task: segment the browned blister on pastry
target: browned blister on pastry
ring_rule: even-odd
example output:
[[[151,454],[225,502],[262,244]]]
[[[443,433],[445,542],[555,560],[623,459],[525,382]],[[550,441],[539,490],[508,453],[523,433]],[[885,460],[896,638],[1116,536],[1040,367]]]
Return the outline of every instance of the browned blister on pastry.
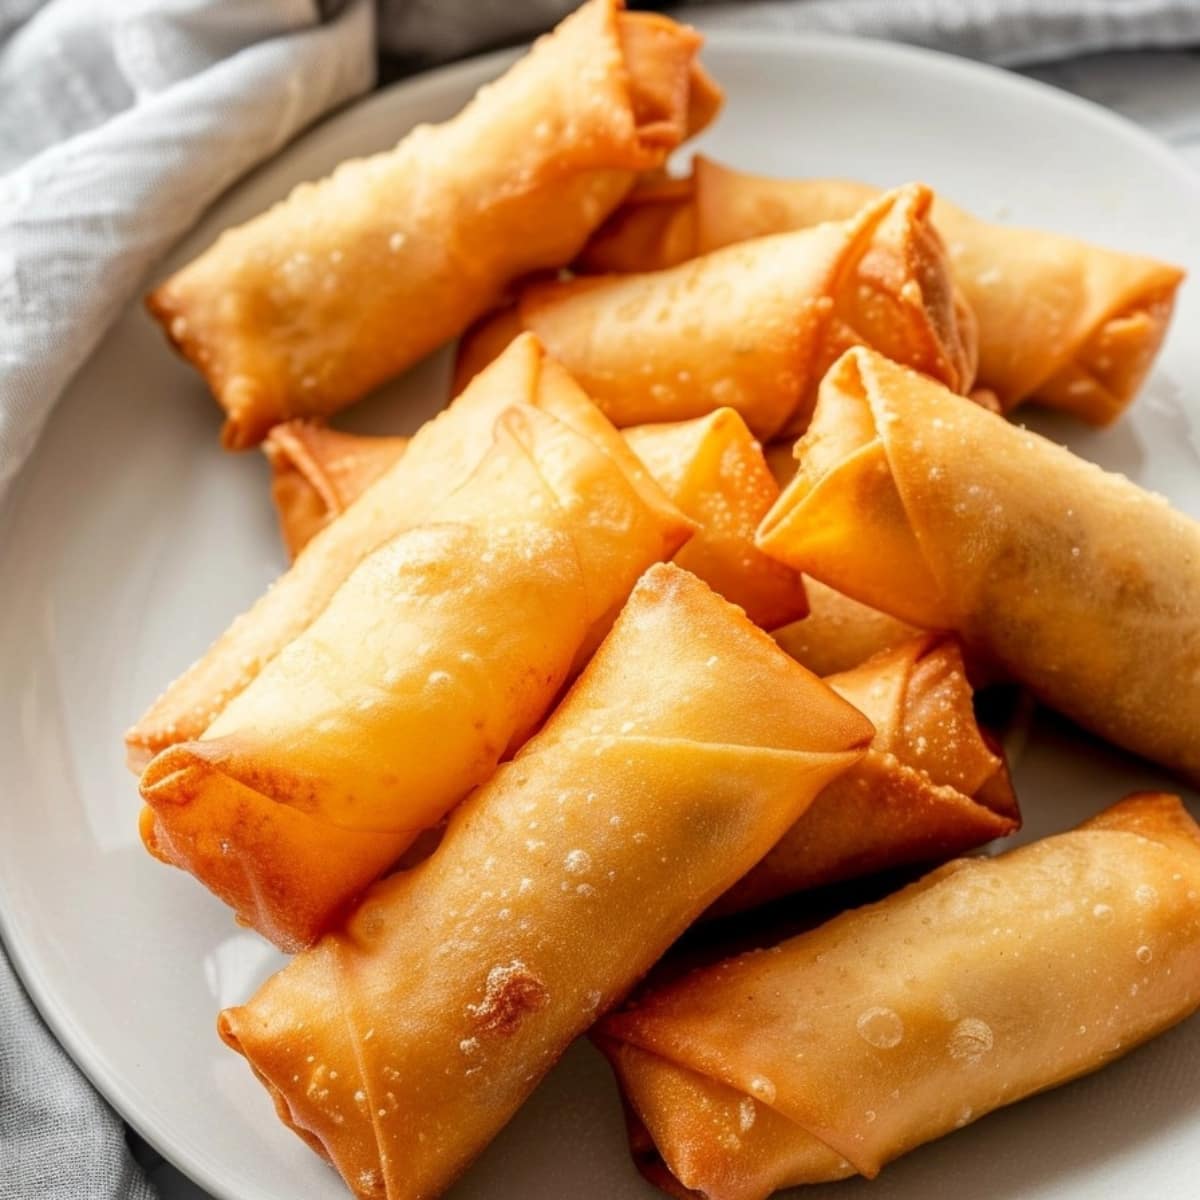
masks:
[[[946,252],[929,221],[932,192],[914,183],[874,200],[849,219],[727,247],[664,271],[536,283],[522,291],[515,312],[503,312],[463,340],[457,377],[461,384],[480,368],[506,332],[517,326],[534,331],[618,426],[695,418],[725,405],[738,411],[758,438],[805,427],[817,385],[826,368],[849,346],[867,344],[965,393],[974,379],[976,348],[974,319],[952,284]]]
[[[856,599],[914,625],[957,632],[972,662],[1027,685],[1039,699],[1110,741],[1194,778],[1200,778],[1200,649],[1200,524],[1149,492],[867,350],[850,351],[826,376],[812,425],[798,446],[799,472],[759,530],[763,550]]]
[[[153,854],[194,874],[250,924],[286,950],[310,944],[426,830],[431,829],[535,729],[570,674],[597,643],[645,567],[675,551],[691,527],[666,501],[650,503],[621,465],[583,434],[537,408],[516,405],[499,417],[493,445],[464,484],[436,506],[422,523],[403,531],[361,561],[321,613],[224,708],[200,738],[171,746],[152,759],[141,777],[143,839]],[[622,453],[633,457],[609,428]]]
[[[342,931],[332,933],[267,982],[247,1005],[223,1012],[219,1029],[272,1093],[281,1118],[337,1167],[356,1196],[396,1200],[439,1195],[498,1131],[567,1046],[630,988],[706,905],[764,854],[824,785],[858,758],[872,732],[865,718],[783,654],[766,635],[684,570],[662,565],[648,571],[590,665],[538,734],[452,817],[442,845],[424,864],[377,884]]]
[[[1118,416],[1138,392],[1164,339],[1183,272],[1177,267],[1146,257],[1103,248],[1061,234],[983,221],[939,196],[931,216],[947,245],[955,278],[979,323],[979,397],[1007,412],[1026,399],[1063,409],[1099,425]],[[642,271],[666,267],[736,242],[849,217],[881,191],[867,184],[831,179],[781,180],[741,173],[697,155],[691,178],[666,180],[652,173],[602,228],[583,253],[582,266],[598,271]]]
[[[296,420],[274,427],[262,444],[272,470],[271,490],[288,556],[293,561],[305,545],[397,461],[410,439],[403,437],[362,437],[336,431],[314,421]]]
[[[1176,797],[1145,794],[1129,798],[1072,831],[990,858],[957,859],[900,892],[777,945],[717,963],[645,993],[598,1026],[598,1041],[613,1065],[624,1092],[637,1162],[651,1179],[676,1195],[719,1200],[761,1200],[779,1188],[877,1173],[888,1161],[1014,1101],[1097,1069],[1193,1013],[1200,1001],[1200,831]]]
[[[535,270],[563,266],[631,187],[638,171],[654,168],[719,107],[719,92],[695,62],[702,38],[694,31],[655,14],[625,13],[620,0],[589,0],[448,123],[417,126],[393,150],[341,164],[327,179],[301,185],[266,213],[230,231],[151,293],[146,302],[176,347],[202,371],[227,416],[222,439],[232,449],[255,444],[276,424],[296,416],[328,416],[454,336],[499,300],[510,282]]]

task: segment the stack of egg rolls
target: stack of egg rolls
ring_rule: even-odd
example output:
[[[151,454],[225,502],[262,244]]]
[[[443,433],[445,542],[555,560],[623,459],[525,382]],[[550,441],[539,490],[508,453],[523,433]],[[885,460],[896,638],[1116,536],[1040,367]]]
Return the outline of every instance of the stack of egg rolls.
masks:
[[[1098,247],[1060,234],[990,223],[971,215],[939,196],[930,215],[947,245],[955,279],[979,322],[977,384],[992,393],[1004,412],[1029,399],[1068,411],[1099,425],[1115,419],[1136,395],[1164,338],[1183,273],[1178,268],[1148,258]],[[666,268],[733,243],[848,218],[881,193],[877,187],[843,180],[780,180],[742,173],[697,155],[689,179],[671,179],[652,173],[585,249],[580,265],[594,271],[638,272]]]
[[[509,282],[533,271],[565,265],[634,184],[637,173],[660,166],[674,147],[716,115],[721,95],[696,62],[700,36],[658,14],[624,13],[621,0],[589,0],[449,122],[416,127],[393,150],[345,163],[319,183],[305,183],[263,215],[223,234],[208,250],[156,288],[147,303],[175,346],[204,374],[227,417],[222,440],[233,449],[257,443],[274,424],[292,417],[333,413],[457,334],[501,298]]]
[[[521,292],[516,308],[493,317],[462,343],[456,377],[459,387],[471,378],[517,329],[533,330],[618,426],[689,419],[726,405],[737,410],[758,438],[804,429],[819,380],[826,369],[848,346],[867,344],[963,392],[970,388],[976,369],[975,319],[952,283],[946,250],[930,223],[931,191],[914,183],[872,201],[847,219],[721,249],[668,270],[531,284]]]
[[[1040,700],[1122,747],[1200,779],[1200,646],[1200,524],[1123,478],[1102,469],[868,350],[850,350],[824,379],[812,426],[797,447],[799,471],[759,530],[759,544],[766,552],[870,606],[921,627],[955,631],[973,658],[1028,687]]]
[[[720,962],[649,990],[598,1026],[597,1041],[612,1063],[624,1092],[636,1161],[649,1178],[675,1196],[720,1200],[761,1200],[779,1188],[878,1173],[885,1162],[1009,1103],[1099,1068],[1191,1014],[1200,1002],[1200,831],[1175,797],[1145,794],[1129,798],[1073,830],[992,858],[957,859],[903,890],[778,945]]]
[[[331,933],[270,980],[247,1005],[222,1013],[219,1030],[271,1091],[282,1119],[333,1162],[356,1196],[398,1200],[439,1194],[498,1131],[570,1042],[624,995],[693,919],[770,848],[824,785],[858,759],[872,732],[866,719],[783,653],[736,609],[681,569],[663,564],[647,572],[599,652],[541,731],[452,817],[444,840],[429,860],[374,887],[344,930]]]
[[[159,752],[141,775],[143,839],[156,856],[192,872],[258,930],[287,950],[309,944],[425,830],[435,825],[536,727],[576,664],[594,647],[645,567],[674,551],[691,527],[667,502],[651,503],[620,464],[588,437],[540,409],[516,405],[500,416],[492,445],[470,477],[423,520],[371,553],[357,566],[310,625],[284,647],[198,737]],[[629,453],[610,428],[613,445]]]

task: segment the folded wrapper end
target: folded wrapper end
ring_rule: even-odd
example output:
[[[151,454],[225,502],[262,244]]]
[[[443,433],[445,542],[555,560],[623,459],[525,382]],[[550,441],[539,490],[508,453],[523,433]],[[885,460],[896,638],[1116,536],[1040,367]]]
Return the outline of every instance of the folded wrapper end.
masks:
[[[926,560],[889,467],[887,453],[878,434],[877,421],[891,419],[891,407],[873,408],[866,384],[874,362],[883,358],[858,346],[845,352],[822,379],[810,427],[796,446],[797,474],[760,525],[756,542],[765,553],[837,590],[857,591],[853,598],[921,628],[954,628],[940,585]],[[848,514],[854,514],[861,527],[871,529],[874,538],[871,580],[862,581],[854,533],[847,527]],[[920,381],[920,375],[904,370],[903,379]],[[895,398],[902,408],[904,396],[897,391]]]
[[[409,443],[408,437],[361,437],[332,430],[320,422],[300,419],[275,426],[261,444],[272,471],[271,490],[285,546],[292,561],[316,534],[342,512],[397,461]]]
[[[346,877],[373,879],[394,863],[416,836],[415,832],[385,833],[338,828],[277,798],[288,782],[277,776],[270,796],[225,773],[221,768],[222,744],[217,740],[178,744],[157,755],[142,774],[139,789],[145,804],[139,819],[139,830],[147,850],[162,862],[190,871],[234,911],[239,921],[256,929],[287,954],[311,945],[327,927],[354,902],[354,893],[347,894]]]
[[[1046,406],[1061,409],[1089,423],[1106,427],[1118,418],[1141,390],[1169,329],[1177,290],[1185,275],[1165,265],[1160,268],[1167,277],[1146,294],[1135,296],[1128,305],[1099,324],[1067,364],[1036,389],[1033,399]]]
[[[978,363],[979,339],[976,317],[954,283],[948,253],[931,220],[935,193],[924,184],[910,183],[884,195],[866,207],[857,219],[863,244],[859,256],[849,256],[838,290],[838,308],[857,335],[855,340],[936,379],[955,392],[965,394],[971,389]]]
[[[925,633],[850,670],[826,678],[825,682],[872,721],[877,731],[867,754],[850,770],[827,786],[808,810],[761,861],[711,907],[706,916],[719,917],[755,908],[787,896],[854,880],[948,860],[1015,832],[1020,827],[1020,813],[1003,752],[978,724],[961,652],[955,640]]]

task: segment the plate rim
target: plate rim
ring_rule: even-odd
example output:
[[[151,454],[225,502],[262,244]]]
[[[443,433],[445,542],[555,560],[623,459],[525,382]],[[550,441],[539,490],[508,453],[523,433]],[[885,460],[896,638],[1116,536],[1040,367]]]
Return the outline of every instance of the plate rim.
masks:
[[[704,34],[706,47],[753,53],[832,56],[861,63],[900,59],[927,64],[944,76],[966,78],[973,85],[986,81],[999,92],[1035,93],[1045,102],[1118,138],[1151,157],[1200,201],[1200,173],[1163,139],[1126,116],[1089,99],[1008,68],[929,47],[845,34],[756,30],[705,29],[704,13],[691,13],[692,23]],[[86,1037],[37,966],[12,921],[5,880],[0,877],[0,941],[29,1000],[61,1048],[113,1112],[178,1171],[217,1200],[279,1200],[278,1195],[253,1185],[236,1191],[211,1157],[188,1143],[173,1142],[137,1108],[130,1082],[101,1063],[94,1044]],[[181,237],[148,271],[147,279],[164,270],[198,234],[222,206],[306,142],[342,122],[355,120],[365,110],[386,109],[405,95],[456,84],[477,87],[527,51],[528,43],[442,65],[386,85],[327,113],[220,193]],[[16,500],[34,473],[42,450],[37,444],[0,501],[0,550],[8,540],[6,532]],[[122,308],[71,382],[84,375],[128,308]],[[140,289],[129,307],[140,304]]]

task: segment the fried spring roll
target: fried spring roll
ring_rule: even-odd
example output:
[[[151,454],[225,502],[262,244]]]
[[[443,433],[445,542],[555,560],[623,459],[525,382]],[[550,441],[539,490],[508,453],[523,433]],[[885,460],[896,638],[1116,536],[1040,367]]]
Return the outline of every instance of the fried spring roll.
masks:
[[[1003,412],[1028,399],[1069,411],[1098,425],[1114,420],[1136,395],[1165,336],[1183,271],[1149,258],[1101,248],[1060,234],[984,222],[938,197],[931,217],[947,244],[955,278],[979,321],[978,385],[994,393]],[[690,180],[650,177],[596,235],[583,254],[583,266],[598,271],[643,271],[663,268],[736,242],[847,218],[880,192],[869,185],[840,180],[779,180],[740,173],[697,155]]]
[[[625,993],[698,913],[769,848],[824,784],[855,761],[871,732],[865,718],[786,657],[739,612],[681,569],[661,565],[644,576],[607,640],[546,726],[453,816],[441,847],[424,864],[377,884],[342,932],[332,933],[267,982],[249,1004],[222,1013],[219,1029],[272,1093],[281,1119],[334,1164],[357,1197],[429,1197],[442,1192],[504,1124],[570,1042]]]
[[[272,469],[272,496],[279,517],[280,527],[289,559],[294,560],[304,546],[397,461],[410,440],[404,437],[361,437],[336,431],[312,421],[296,420],[272,428],[262,445]]]
[[[977,724],[961,653],[954,641],[925,634],[846,672],[828,677],[825,682],[872,721],[876,731],[868,752],[854,767],[830,784],[768,855],[713,906],[712,916],[738,912],[783,896],[900,867],[941,862],[1017,830],[1021,820],[1002,751],[990,743]]]
[[[329,178],[302,185],[268,212],[222,235],[215,244],[153,291],[146,302],[177,349],[203,372],[227,417],[222,440],[231,449],[256,444],[273,425],[293,417],[331,414],[406,368],[498,302],[510,281],[536,270],[564,266],[633,184],[636,172],[658,166],[685,137],[714,117],[720,93],[695,62],[701,39],[696,32],[658,15],[623,12],[620,0],[589,0],[448,123],[416,127],[391,151],[343,163]]]
[[[797,661],[818,675],[826,676],[849,670],[877,654],[901,646],[920,633],[917,628],[850,598],[815,579],[805,578],[804,583],[809,609],[807,616],[773,630],[772,635],[780,646]]]
[[[824,380],[812,427],[798,445],[799,473],[759,529],[759,544],[767,553],[861,601],[912,624],[957,632],[972,660],[1026,685],[1042,701],[1119,746],[1200,779],[1200,523],[1170,508],[1165,501],[1037,436],[866,350],[849,351]]]
[[[946,253],[929,220],[932,192],[915,183],[874,200],[851,219],[729,247],[666,271],[540,283],[525,288],[517,304],[516,323],[538,335],[617,426],[691,419],[726,405],[737,410],[761,439],[805,427],[820,376],[846,347],[865,343],[962,391],[970,389],[975,369],[975,321],[952,285]],[[498,315],[500,334],[487,323],[461,344],[457,383],[470,379],[514,324],[512,312]]]
[[[680,423],[639,426],[625,430],[625,438],[670,499],[699,526],[697,532],[674,557],[676,564],[693,572],[727,599],[741,606],[756,625],[769,629],[800,617],[808,610],[800,575],[759,551],[753,542],[757,527],[780,493],[764,461],[762,450],[740,416],[733,409],[723,408],[705,417]]]
[[[697,525],[697,530],[673,560],[745,610],[756,624],[771,629],[806,612],[804,589],[798,574],[760,552],[753,543],[757,527],[779,494],[759,446],[736,411],[723,409],[690,422],[634,427],[624,431],[625,439],[672,502]],[[299,421],[273,430],[265,445],[276,469],[274,496],[286,541],[301,541],[315,519],[327,524],[353,498],[356,484],[399,457],[404,439],[361,437],[339,433]]]
[[[525,406],[500,417],[495,444],[468,481],[436,509],[428,522],[402,533],[364,560],[333,597],[323,613],[226,706],[201,739],[171,746],[151,761],[141,778],[143,840],[154,855],[192,872],[251,925],[286,950],[308,945],[425,830],[432,827],[535,729],[580,657],[594,646],[644,569],[662,556],[682,521],[649,507],[619,466],[585,437],[545,413]]]
[[[650,1179],[675,1195],[720,1200],[760,1200],[779,1188],[877,1173],[886,1162],[1000,1107],[1097,1069],[1193,1013],[1200,1001],[1200,831],[1175,796],[1143,795],[1129,798],[1076,829],[993,858],[958,859],[878,904],[852,911],[775,947],[727,960],[648,993],[602,1023],[597,1036],[623,1087],[637,1162]]]
[[[625,474],[646,504],[663,515],[663,557],[669,557],[687,537],[688,527],[621,438],[559,365],[548,359],[535,337],[525,336],[514,341],[493,366],[436,419],[426,424],[411,441],[403,457],[336,521],[316,536],[286,574],[159,698],[125,737],[130,768],[139,772],[154,754],[173,744],[199,738],[227,705],[255,679],[259,672],[322,613],[341,584],[366,556],[426,517],[433,507],[466,479],[491,446],[496,420],[508,406],[520,402],[548,412],[592,441]]]

